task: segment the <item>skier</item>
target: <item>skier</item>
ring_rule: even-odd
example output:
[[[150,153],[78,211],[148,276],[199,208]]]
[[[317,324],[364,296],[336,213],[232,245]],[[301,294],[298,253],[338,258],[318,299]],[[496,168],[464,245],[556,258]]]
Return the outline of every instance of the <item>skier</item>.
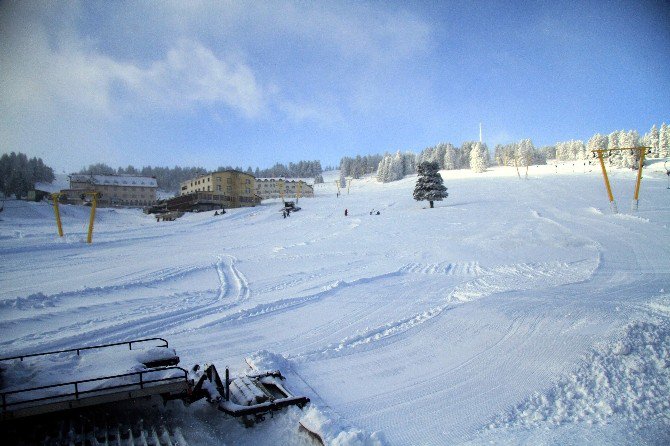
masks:
[[[348,216],[348,209],[345,209],[344,213],[345,217]]]
[[[281,213],[283,213],[283,218],[285,219],[287,215],[285,214],[287,214],[285,210]]]

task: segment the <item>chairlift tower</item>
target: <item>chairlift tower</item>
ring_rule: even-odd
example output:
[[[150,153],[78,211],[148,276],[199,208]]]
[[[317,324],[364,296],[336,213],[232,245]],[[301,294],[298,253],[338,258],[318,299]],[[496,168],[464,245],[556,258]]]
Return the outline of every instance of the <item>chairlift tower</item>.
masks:
[[[604,149],[592,150],[593,156],[598,158],[600,163],[611,209],[613,213],[618,213],[617,205],[614,199],[604,161],[604,156],[610,157],[611,153],[617,151],[623,151],[630,150],[633,154],[636,149],[639,153],[639,164],[633,202],[632,200],[631,210],[636,211],[638,210],[638,203],[640,186],[645,155],[652,148],[644,146],[639,147],[624,148],[610,149]]]

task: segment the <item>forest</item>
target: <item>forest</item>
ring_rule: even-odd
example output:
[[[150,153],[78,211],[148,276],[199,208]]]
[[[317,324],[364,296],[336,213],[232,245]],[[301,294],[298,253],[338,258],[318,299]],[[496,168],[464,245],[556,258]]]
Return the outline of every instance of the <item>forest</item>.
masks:
[[[53,169],[45,165],[41,158],[34,157],[29,159],[26,154],[12,152],[9,154],[3,154],[0,158],[0,191],[7,197],[11,196],[22,197],[26,196],[29,191],[34,189],[35,183],[40,182],[50,183],[55,179]]]

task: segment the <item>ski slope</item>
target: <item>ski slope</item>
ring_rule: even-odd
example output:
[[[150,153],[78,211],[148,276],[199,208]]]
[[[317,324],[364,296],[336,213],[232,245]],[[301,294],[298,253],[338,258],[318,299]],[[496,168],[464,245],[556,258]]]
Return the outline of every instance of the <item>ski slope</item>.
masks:
[[[8,201],[0,218],[0,356],[157,336],[169,339],[185,366],[206,362],[241,370],[247,357],[287,373],[290,387],[313,401],[303,412],[294,408],[251,430],[204,405],[186,408],[170,403],[163,414],[190,445],[233,444],[310,444],[310,439],[296,428],[300,420],[320,431],[330,444],[429,444],[536,443],[667,444],[670,440],[670,195],[664,172],[645,171],[638,212],[628,211],[634,188],[635,172],[617,170],[610,175],[621,214],[611,214],[600,174],[582,166],[532,166],[528,179],[518,179],[514,169],[494,168],[480,175],[465,171],[441,171],[450,196],[432,208],[411,199],[416,176],[383,185],[370,178],[355,181],[337,198],[334,176],[316,187],[316,198],[300,198],[301,211],[282,219],[279,202],[270,200],[255,208],[233,209],[216,218],[212,212],[187,215],[175,222],[159,222],[135,209],[98,209],[92,246],[85,243],[89,208],[61,206],[65,237],[58,239],[50,205]]]

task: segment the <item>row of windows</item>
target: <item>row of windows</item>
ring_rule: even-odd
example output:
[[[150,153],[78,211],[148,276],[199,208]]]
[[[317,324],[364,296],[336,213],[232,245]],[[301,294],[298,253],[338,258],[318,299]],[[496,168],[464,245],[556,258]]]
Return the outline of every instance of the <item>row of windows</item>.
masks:
[[[195,180],[190,182],[190,186],[193,187],[207,182],[211,182],[211,177],[207,177],[200,180]],[[232,179],[233,178],[230,177],[226,178],[227,185],[228,184],[232,184]],[[221,182],[223,178],[219,177],[214,177],[216,178],[216,182]],[[251,184],[251,179],[245,179],[245,184]],[[188,186],[182,186],[182,190],[186,190],[184,189]]]

